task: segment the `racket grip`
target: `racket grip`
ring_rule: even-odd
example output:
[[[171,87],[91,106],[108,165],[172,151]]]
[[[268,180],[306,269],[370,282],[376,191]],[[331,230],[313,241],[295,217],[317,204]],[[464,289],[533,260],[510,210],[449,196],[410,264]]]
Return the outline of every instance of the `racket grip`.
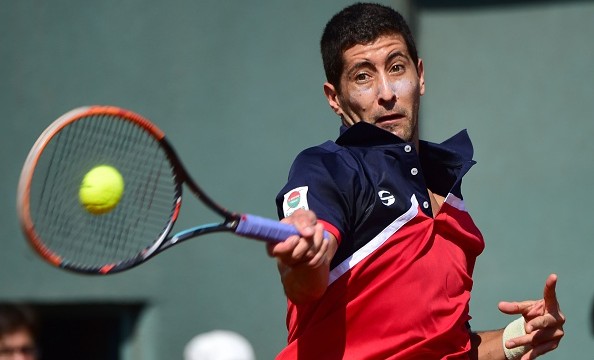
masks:
[[[278,221],[254,215],[246,214],[242,214],[239,223],[234,232],[239,235],[255,239],[272,242],[280,242],[284,241],[289,237],[295,235],[299,235],[299,233],[293,225],[282,223]],[[323,236],[327,239],[329,234],[325,231]]]

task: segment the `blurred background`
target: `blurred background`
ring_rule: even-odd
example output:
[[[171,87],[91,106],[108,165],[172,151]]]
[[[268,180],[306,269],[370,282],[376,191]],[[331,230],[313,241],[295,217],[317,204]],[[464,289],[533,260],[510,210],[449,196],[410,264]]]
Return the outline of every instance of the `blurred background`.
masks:
[[[15,209],[16,189],[23,160],[40,132],[62,113],[81,105],[108,104],[128,108],[150,118],[163,129],[194,177],[213,198],[231,209],[275,218],[274,197],[285,181],[292,159],[303,148],[337,137],[339,120],[329,109],[322,92],[323,74],[318,42],[327,19],[352,1],[282,0],[243,1],[139,0],[75,1],[3,0],[0,9],[0,142],[2,173],[0,180],[0,226],[2,234],[0,253],[0,301],[33,304],[42,320],[46,359],[181,360],[184,345],[197,334],[219,328],[242,333],[252,344],[258,359],[272,359],[285,343],[285,301],[276,270],[262,243],[223,235],[211,235],[181,244],[128,272],[106,277],[92,277],[63,272],[44,263],[28,246],[20,232]],[[559,274],[558,297],[568,321],[561,347],[545,359],[594,359],[594,254],[591,179],[594,174],[594,42],[594,1],[405,1],[380,1],[401,11],[412,25],[425,66],[427,90],[421,105],[421,137],[439,142],[466,127],[474,141],[477,164],[465,179],[465,201],[488,244],[476,267],[471,311],[474,330],[504,327],[511,319],[497,310],[499,300],[541,299],[545,279],[551,271]],[[199,204],[187,195],[177,229],[201,223]]]

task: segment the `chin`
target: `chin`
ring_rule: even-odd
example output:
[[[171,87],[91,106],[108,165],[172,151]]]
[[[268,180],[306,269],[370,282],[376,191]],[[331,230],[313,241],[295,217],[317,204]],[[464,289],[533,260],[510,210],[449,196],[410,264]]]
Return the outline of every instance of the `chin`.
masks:
[[[391,133],[406,142],[411,142],[413,138],[412,133],[410,130],[399,127],[394,125],[386,125],[384,126],[378,126],[381,128]]]

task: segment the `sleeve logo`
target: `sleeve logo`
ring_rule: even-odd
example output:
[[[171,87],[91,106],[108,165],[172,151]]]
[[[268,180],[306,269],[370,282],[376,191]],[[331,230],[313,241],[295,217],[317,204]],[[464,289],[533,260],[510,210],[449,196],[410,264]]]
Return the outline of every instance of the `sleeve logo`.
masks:
[[[285,217],[289,216],[298,209],[309,210],[307,199],[308,186],[303,186],[291,190],[284,195],[283,210]]]

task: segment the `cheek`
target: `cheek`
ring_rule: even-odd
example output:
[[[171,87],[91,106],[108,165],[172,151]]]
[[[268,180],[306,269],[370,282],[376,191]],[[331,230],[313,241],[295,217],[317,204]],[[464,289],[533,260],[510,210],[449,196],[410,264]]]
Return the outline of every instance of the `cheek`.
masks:
[[[403,98],[409,98],[410,96],[414,96],[419,93],[418,92],[418,85],[411,81],[399,81],[392,84],[392,90],[398,97]]]
[[[349,99],[348,97],[349,104],[352,109],[359,109],[364,110],[369,107],[369,102],[373,102],[374,96],[372,89],[368,88],[363,89],[358,89],[349,91]]]

